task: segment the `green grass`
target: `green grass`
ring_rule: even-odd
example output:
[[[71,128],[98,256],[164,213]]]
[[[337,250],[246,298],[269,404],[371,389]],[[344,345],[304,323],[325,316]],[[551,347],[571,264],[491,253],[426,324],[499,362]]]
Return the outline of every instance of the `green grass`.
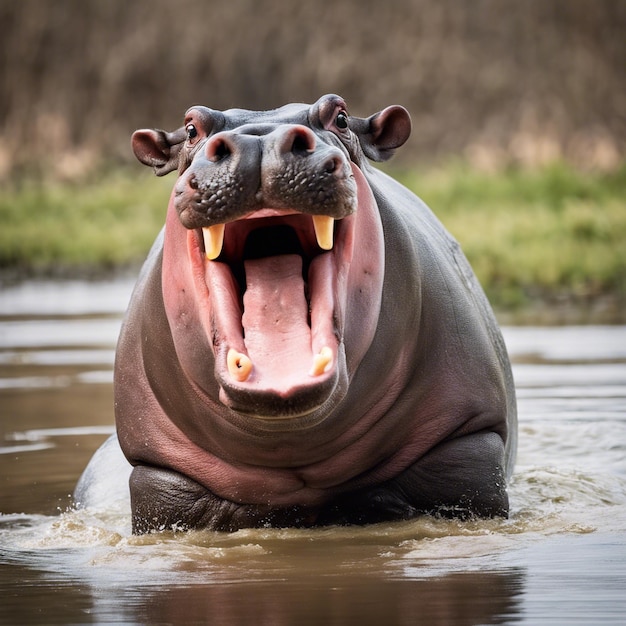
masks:
[[[623,301],[626,297],[626,167],[612,174],[580,173],[560,164],[537,171],[512,171],[496,174],[479,173],[462,166],[449,166],[443,169],[400,175],[399,179],[425,200],[461,245],[492,302],[500,308],[513,308],[525,305],[533,299],[551,300],[566,299],[584,301],[608,295]]]
[[[626,166],[613,174],[579,173],[562,164],[536,171],[512,171],[496,174],[480,173],[462,165],[449,165],[443,168],[394,174],[424,199],[458,240],[495,306],[501,309],[519,308],[536,299],[547,300],[565,298],[583,301],[606,295],[626,301]],[[23,183],[0,191],[0,269],[20,274],[74,274],[115,269],[140,263],[164,222],[168,198],[175,176],[157,178],[147,172],[118,171],[83,184],[55,183]]]
[[[67,274],[109,270],[137,263],[143,258],[164,222],[169,195],[174,179],[164,180],[145,173],[134,175],[118,171],[98,180],[80,184],[23,182],[20,186],[0,192],[0,268],[11,269],[23,274]]]

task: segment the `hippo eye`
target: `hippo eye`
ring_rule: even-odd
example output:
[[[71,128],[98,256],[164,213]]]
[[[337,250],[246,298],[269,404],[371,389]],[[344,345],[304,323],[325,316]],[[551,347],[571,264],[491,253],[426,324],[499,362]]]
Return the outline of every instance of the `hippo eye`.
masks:
[[[344,130],[348,128],[348,116],[346,112],[344,111],[340,111],[342,112],[339,112],[335,120],[335,124],[339,129]]]
[[[198,132],[196,128],[193,124],[187,124],[185,128],[189,140],[192,140],[198,136]]]

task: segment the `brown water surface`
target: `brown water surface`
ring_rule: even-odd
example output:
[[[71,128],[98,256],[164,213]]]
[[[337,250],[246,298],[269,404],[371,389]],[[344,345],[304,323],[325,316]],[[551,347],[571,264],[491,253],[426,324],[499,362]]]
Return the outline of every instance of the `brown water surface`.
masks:
[[[508,327],[503,330],[513,359],[519,397],[520,437],[518,464],[510,489],[512,512],[509,520],[459,522],[421,518],[414,521],[361,528],[333,528],[313,530],[250,530],[229,534],[209,532],[166,533],[133,538],[127,510],[71,510],[69,494],[92,453],[113,429],[112,400],[112,367],[116,337],[132,284],[123,280],[104,283],[28,283],[0,290],[0,624],[178,624],[193,623],[282,625],[287,624],[626,624],[626,326]]]

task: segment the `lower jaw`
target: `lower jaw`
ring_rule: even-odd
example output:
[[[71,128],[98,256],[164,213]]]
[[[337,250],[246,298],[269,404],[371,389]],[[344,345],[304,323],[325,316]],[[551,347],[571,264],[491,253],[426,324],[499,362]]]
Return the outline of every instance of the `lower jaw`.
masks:
[[[226,418],[239,428],[251,432],[289,432],[302,431],[316,426],[324,421],[335,411],[347,392],[348,386],[348,379],[343,346],[339,346],[337,364],[330,376],[307,389],[301,388],[293,393],[287,398],[275,396],[270,392],[257,392],[232,386],[227,382],[221,381],[220,400],[230,411]]]

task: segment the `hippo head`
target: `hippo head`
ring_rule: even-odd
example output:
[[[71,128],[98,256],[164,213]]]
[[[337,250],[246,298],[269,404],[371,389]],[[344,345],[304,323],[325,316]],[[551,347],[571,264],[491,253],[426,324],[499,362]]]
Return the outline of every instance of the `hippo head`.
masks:
[[[349,117],[343,99],[329,94],[312,105],[291,104],[272,111],[257,112],[237,109],[221,112],[197,105],[187,111],[182,128],[170,133],[158,130],[137,130],[131,141],[136,157],[162,175],[177,169],[179,175],[172,193],[166,224],[162,269],[163,300],[178,360],[199,395],[220,403],[229,419],[275,428],[292,428],[321,421],[343,397],[375,334],[382,295],[384,271],[383,232],[376,202],[366,179],[366,157],[379,161],[387,159],[410,135],[410,117],[403,107],[391,106],[368,118]]]

